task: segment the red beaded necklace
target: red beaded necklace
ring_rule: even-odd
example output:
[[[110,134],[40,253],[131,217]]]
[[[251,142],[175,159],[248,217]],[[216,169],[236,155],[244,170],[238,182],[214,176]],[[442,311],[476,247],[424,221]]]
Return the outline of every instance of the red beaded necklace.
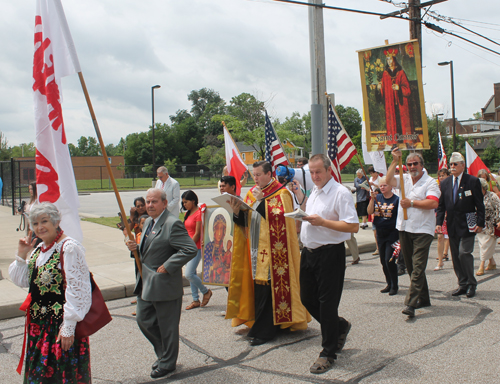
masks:
[[[57,235],[56,237],[51,244],[47,247],[41,246],[41,252],[45,253],[46,252],[52,248],[56,242],[60,239],[64,232],[63,230],[60,230]]]

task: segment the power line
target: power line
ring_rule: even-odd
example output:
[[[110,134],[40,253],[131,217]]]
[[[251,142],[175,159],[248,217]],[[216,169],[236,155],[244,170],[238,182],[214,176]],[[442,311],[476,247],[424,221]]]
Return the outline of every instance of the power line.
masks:
[[[363,14],[377,16],[386,16],[386,14],[379,13],[375,12],[365,11],[353,9],[337,7],[329,6],[322,4],[319,5],[306,2],[291,0],[270,0],[272,1],[285,3],[298,5],[302,5],[316,7],[320,7],[324,9],[328,9],[349,12]],[[400,16],[394,15],[389,17],[400,19],[408,20],[408,18]]]

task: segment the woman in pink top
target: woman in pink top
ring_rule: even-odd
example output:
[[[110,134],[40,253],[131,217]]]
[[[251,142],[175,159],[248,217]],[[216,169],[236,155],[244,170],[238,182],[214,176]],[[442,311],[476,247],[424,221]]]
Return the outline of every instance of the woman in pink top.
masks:
[[[198,206],[198,197],[191,189],[182,194],[182,207],[186,212],[184,219],[184,224],[189,235],[197,245],[198,251],[198,255],[186,264],[185,277],[189,280],[193,299],[192,303],[186,307],[186,311],[198,307],[203,307],[207,305],[212,295],[212,291],[205,286],[197,275],[197,267],[201,259],[201,211]],[[201,304],[199,298],[199,290],[204,295]]]

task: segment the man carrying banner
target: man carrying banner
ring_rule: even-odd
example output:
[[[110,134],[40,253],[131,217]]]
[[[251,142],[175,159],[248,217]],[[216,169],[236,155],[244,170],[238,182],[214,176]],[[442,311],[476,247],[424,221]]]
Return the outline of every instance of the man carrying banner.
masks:
[[[409,173],[395,176],[395,170],[399,160],[402,155],[400,150],[397,148],[392,151],[393,160],[388,170],[386,183],[400,190],[402,181],[406,198],[401,195],[396,226],[399,232],[400,243],[407,270],[410,277],[410,286],[405,301],[406,308],[401,312],[410,317],[414,317],[416,308],[431,306],[425,271],[428,259],[430,246],[434,238],[436,218],[434,210],[438,205],[439,198],[442,194],[436,181],[428,175],[424,168],[424,162],[422,156],[418,153],[411,153],[407,156],[406,163]],[[408,219],[404,221],[404,214],[403,209],[407,209]]]
[[[271,163],[260,161],[253,164],[253,173],[256,184],[247,194],[244,201],[255,210],[249,211],[240,211],[240,205],[236,199],[232,205],[235,223],[233,252],[226,318],[231,318],[233,327],[245,323],[252,328],[248,335],[251,339],[250,345],[255,346],[263,344],[273,339],[279,328],[289,328],[293,330],[305,330],[310,317],[300,300],[299,281],[300,255],[294,219],[284,218],[284,213],[293,211],[291,193],[272,177]]]

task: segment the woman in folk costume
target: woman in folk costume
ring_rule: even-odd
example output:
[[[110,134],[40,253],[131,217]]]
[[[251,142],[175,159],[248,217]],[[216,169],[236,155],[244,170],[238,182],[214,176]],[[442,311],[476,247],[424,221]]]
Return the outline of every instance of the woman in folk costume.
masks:
[[[248,334],[253,346],[262,344],[273,339],[279,328],[295,330],[306,329],[311,318],[302,304],[300,298],[299,276],[300,268],[300,255],[295,223],[293,219],[285,218],[284,213],[294,211],[290,192],[272,177],[271,165],[264,160],[253,164],[253,172],[256,185],[247,193],[244,202],[256,210],[248,212],[240,211],[240,203],[236,201],[233,205],[235,227],[234,232],[234,247],[232,260],[227,312],[226,318],[231,318],[233,327],[245,323],[252,328]]]
[[[91,383],[89,344],[89,338],[75,339],[75,330],[77,322],[83,320],[91,305],[91,286],[88,267],[85,260],[85,250],[80,243],[65,234],[59,226],[61,215],[53,204],[44,202],[33,207],[30,212],[30,224],[35,233],[43,241],[33,250],[34,241],[30,243],[29,237],[20,239],[16,259],[9,267],[9,273],[13,282],[20,287],[29,287],[29,296],[25,302],[27,311],[27,340],[24,383]],[[61,266],[61,257],[63,259],[64,271]],[[21,364],[17,371],[20,373]]]

